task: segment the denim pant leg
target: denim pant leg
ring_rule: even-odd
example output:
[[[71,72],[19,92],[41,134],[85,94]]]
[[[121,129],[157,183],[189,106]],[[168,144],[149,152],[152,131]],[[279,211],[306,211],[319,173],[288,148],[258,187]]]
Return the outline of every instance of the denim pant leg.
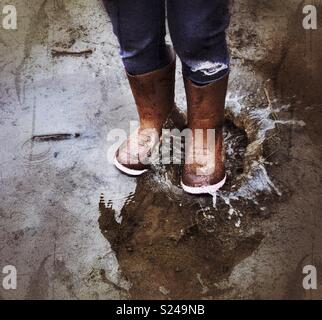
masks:
[[[226,42],[225,31],[229,24],[229,0],[168,0],[168,20],[171,37],[176,51],[182,62],[184,75],[197,84],[205,84],[210,83],[219,79],[229,72],[229,55]]]
[[[165,43],[165,0],[103,0],[105,6],[108,12],[112,22],[113,30],[119,41],[120,47],[120,52],[126,71],[133,75],[143,74],[166,66],[170,61],[169,51]]]

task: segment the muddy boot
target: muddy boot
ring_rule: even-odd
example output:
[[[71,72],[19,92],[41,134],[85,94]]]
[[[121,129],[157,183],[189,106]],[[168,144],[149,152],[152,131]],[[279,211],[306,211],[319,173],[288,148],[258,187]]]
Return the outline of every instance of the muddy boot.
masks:
[[[218,190],[225,184],[226,179],[224,161],[223,138],[224,112],[225,100],[227,89],[228,75],[223,78],[213,83],[203,86],[196,85],[189,80],[185,78],[185,86],[187,98],[188,116],[188,128],[191,129],[191,134],[187,137],[188,141],[186,145],[185,164],[183,169],[182,182],[182,186],[185,191],[192,194],[205,194],[207,193],[215,195]],[[216,129],[214,130],[206,130],[208,129]]]
[[[120,147],[116,153],[114,161],[115,166],[121,171],[129,175],[136,176],[143,174],[151,167],[151,158],[154,152],[158,148],[161,136],[163,126],[175,108],[174,99],[175,69],[175,56],[173,53],[172,62],[164,68],[145,74],[134,76],[128,74],[129,83],[136,103],[140,121],[140,126]]]

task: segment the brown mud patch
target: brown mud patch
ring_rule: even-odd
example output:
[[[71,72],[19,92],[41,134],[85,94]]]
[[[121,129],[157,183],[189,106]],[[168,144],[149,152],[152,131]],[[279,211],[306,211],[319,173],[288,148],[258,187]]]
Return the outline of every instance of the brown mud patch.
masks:
[[[132,284],[130,291],[131,299],[189,299],[214,298],[222,293],[216,286],[217,282],[229,276],[234,266],[247,257],[259,246],[263,237],[260,233],[249,235],[243,235],[236,229],[221,215],[213,216],[211,209],[207,212],[197,203],[181,203],[170,197],[164,192],[151,192],[147,187],[151,178],[148,176],[140,178],[134,197],[122,209],[122,223],[118,224],[115,220],[115,213],[112,207],[105,208],[104,202],[100,204],[101,215],[99,219],[100,229],[111,245],[116,254],[122,273]]]

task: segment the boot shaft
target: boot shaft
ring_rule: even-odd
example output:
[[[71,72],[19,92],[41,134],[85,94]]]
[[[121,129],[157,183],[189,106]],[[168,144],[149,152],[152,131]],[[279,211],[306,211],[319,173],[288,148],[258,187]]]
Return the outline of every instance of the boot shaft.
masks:
[[[175,70],[176,68],[175,57],[172,57],[172,62],[162,69],[156,70],[149,73],[135,76],[128,74],[128,77],[130,85],[135,101],[140,120],[140,127],[144,129],[147,128],[156,128],[157,130],[161,130],[163,125],[172,109],[174,105],[175,87]]]
[[[224,108],[229,76],[227,75],[215,82],[204,86],[198,86],[188,79],[184,79],[187,100],[188,118],[188,127],[192,129],[213,129],[222,127],[224,123]]]

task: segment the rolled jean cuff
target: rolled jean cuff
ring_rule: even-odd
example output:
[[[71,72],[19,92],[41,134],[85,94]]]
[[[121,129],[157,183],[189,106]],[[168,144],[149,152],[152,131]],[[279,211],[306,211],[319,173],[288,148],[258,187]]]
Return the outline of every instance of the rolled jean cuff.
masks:
[[[121,51],[121,55],[124,66],[127,72],[132,75],[139,75],[151,72],[162,68],[168,65],[172,60],[172,48],[166,45],[163,47],[158,49],[157,54],[155,52],[155,48],[152,53],[150,50],[143,51],[135,56],[131,55],[127,55],[127,54]]]

